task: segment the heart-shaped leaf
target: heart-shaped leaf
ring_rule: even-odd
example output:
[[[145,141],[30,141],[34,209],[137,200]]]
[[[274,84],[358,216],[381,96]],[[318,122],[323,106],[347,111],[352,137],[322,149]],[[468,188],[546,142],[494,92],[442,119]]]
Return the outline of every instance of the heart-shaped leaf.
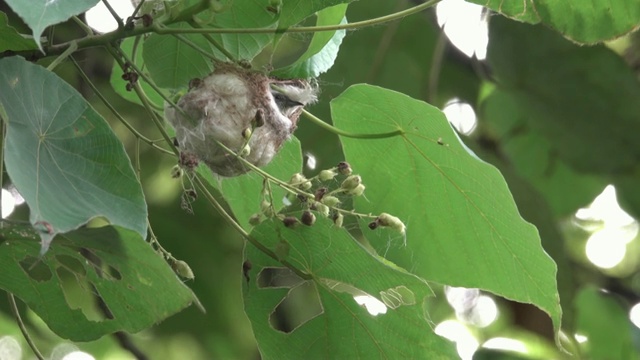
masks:
[[[467,149],[454,132],[442,112],[426,103],[412,99],[403,94],[367,85],[355,85],[331,102],[332,117],[335,125],[346,131],[372,134],[403,130],[405,135],[390,138],[365,140],[345,137],[341,139],[346,157],[355,172],[361,175],[366,188],[363,199],[355,202],[358,212],[378,214],[386,212],[398,217],[406,224],[406,236],[379,227],[376,231],[363,229],[373,246],[387,258],[427,280],[450,285],[484,289],[513,300],[533,304],[549,313],[558,332],[560,325],[561,312],[556,284],[556,265],[540,246],[540,239],[535,228],[521,218],[505,182],[498,170],[481,160]]]
[[[84,225],[92,218],[102,216],[112,223],[136,231],[145,239],[147,230],[147,211],[143,193],[123,146],[104,119],[86,102],[78,92],[50,71],[17,57],[0,59],[0,105],[5,109],[7,130],[4,152],[6,166],[9,176],[29,205],[31,222],[42,231],[44,252],[49,242],[57,233],[64,233]]]

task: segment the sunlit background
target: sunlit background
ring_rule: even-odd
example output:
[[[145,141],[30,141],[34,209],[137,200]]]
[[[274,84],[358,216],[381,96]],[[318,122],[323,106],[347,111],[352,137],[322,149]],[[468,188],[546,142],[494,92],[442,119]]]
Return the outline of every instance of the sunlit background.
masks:
[[[638,222],[622,210],[616,199],[616,189],[610,184],[588,207],[579,210],[570,221],[570,225],[586,232],[588,236],[582,248],[584,257],[593,267],[609,274],[625,271],[625,262],[629,260],[629,245],[637,241],[639,227]],[[472,359],[473,355],[479,348],[500,349],[526,354],[530,351],[525,343],[517,339],[501,336],[486,338],[478,336],[480,330],[491,326],[502,317],[497,299],[476,289],[445,287],[444,292],[451,316],[435,325],[436,333],[456,343],[458,353],[463,360]],[[486,57],[488,38],[487,19],[482,7],[459,0],[444,0],[437,5],[436,10],[438,24],[443,30],[451,44],[467,56],[482,61]],[[456,98],[448,99],[442,110],[454,128],[463,136],[471,135],[476,127],[476,115],[471,105]],[[101,1],[85,14],[87,21],[92,28],[99,32],[108,32],[116,29],[117,24]],[[30,358],[21,347],[22,339],[11,336],[1,336],[0,341],[0,360]],[[57,346],[48,358],[54,360],[89,360],[94,359],[90,354],[81,351],[74,345],[64,343]],[[2,218],[9,216],[15,208],[24,202],[15,188],[2,189]],[[369,313],[375,316],[384,316],[388,308],[375,297],[360,295],[353,297],[355,301],[366,308]],[[133,7],[129,0],[110,0],[109,3],[124,20],[132,13]],[[630,308],[629,317],[632,323],[640,328],[640,303]],[[307,168],[315,168],[316,158],[311,154],[305,154]],[[580,343],[589,340],[582,335],[574,334],[575,339]]]

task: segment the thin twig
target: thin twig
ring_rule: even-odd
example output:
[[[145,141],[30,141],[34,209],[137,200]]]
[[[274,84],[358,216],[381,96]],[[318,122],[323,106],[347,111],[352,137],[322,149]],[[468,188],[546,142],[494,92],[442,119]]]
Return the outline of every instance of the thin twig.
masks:
[[[131,132],[132,132],[137,139],[141,140],[156,149],[168,154],[173,154],[173,153],[159,146],[152,140],[146,137],[139,132],[127,121],[124,118],[102,94],[84,72],[75,59],[71,57],[73,63],[81,76],[85,81],[91,88],[95,95],[99,97],[100,99],[121,123]]]
[[[443,29],[441,28],[433,51],[430,72],[429,71],[428,89],[427,100],[430,104],[434,104],[435,101],[437,101],[437,96],[439,80],[442,64],[447,43],[447,38],[445,33]]]
[[[110,13],[117,23],[118,24],[118,28],[124,28],[124,24],[122,19],[113,8],[108,1],[109,0],[102,0],[103,3],[106,7]]]
[[[28,332],[24,323],[20,316],[18,308],[13,294],[8,292],[8,301],[17,323],[25,339],[37,358],[40,360],[44,360],[45,359],[36,346],[35,343],[28,333]]]

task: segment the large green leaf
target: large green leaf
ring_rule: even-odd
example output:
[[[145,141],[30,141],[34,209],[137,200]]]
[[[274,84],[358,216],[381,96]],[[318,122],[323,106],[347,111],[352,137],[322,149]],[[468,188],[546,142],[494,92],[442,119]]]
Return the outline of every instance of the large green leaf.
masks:
[[[504,15],[521,21],[525,21],[531,23],[536,23],[540,21],[539,17],[535,10],[533,2],[537,0],[519,0],[515,1],[511,0],[466,0],[469,2],[479,4]]]
[[[345,35],[345,30],[329,32],[321,32],[315,33],[306,51],[293,63],[283,68],[274,71],[273,75],[285,78],[307,78],[316,77],[325,72],[333,65],[338,53],[339,48]],[[345,15],[347,8],[347,4],[343,4],[321,10],[317,14],[317,26],[340,24],[346,23],[346,19]]]
[[[218,180],[213,179],[212,173],[205,167],[201,167],[205,171],[201,171],[209,181],[211,185],[215,186],[223,195],[240,225],[246,229],[250,229],[249,219],[253,214],[260,213],[261,208],[260,206],[262,199],[263,179],[258,173],[250,172],[244,175],[232,178],[226,178]],[[273,176],[280,179],[287,180],[294,174],[302,171],[302,156],[300,148],[300,143],[294,136],[291,140],[286,142],[283,147],[273,160],[263,170]],[[277,210],[284,206],[283,199],[285,195],[285,191],[274,185],[271,187],[273,200],[273,205]]]
[[[355,0],[316,0],[312,1],[304,0],[282,0],[282,8],[279,15],[278,24],[278,28],[285,29],[298,23],[313,14],[320,11],[320,10],[340,4],[345,4],[353,2]]]
[[[16,51],[27,50],[31,50],[37,48],[36,43],[31,39],[26,38],[15,29],[8,24],[6,13],[0,12],[0,53],[9,50]]]
[[[280,221],[264,221],[250,235],[273,252],[286,247],[288,251],[283,260],[310,277],[305,280],[292,273],[280,263],[251,245],[247,245],[245,256],[252,265],[244,290],[245,309],[252,323],[259,348],[264,359],[306,359],[327,358],[344,359],[367,358],[402,358],[451,359],[456,357],[452,344],[434,333],[423,307],[433,293],[424,281],[369,253],[343,229],[335,227],[329,219],[321,218],[311,227],[286,228]],[[304,314],[308,317],[288,334],[275,329],[270,321],[276,308],[283,302],[293,302],[292,316],[296,315],[296,307],[302,312],[314,309],[320,313]],[[373,316],[354,301],[354,295],[368,295],[387,305],[386,313]],[[307,298],[296,304],[296,295]]]
[[[561,312],[556,284],[556,265],[543,250],[536,228],[522,219],[502,176],[494,167],[480,160],[462,144],[442,113],[436,108],[398,93],[367,85],[354,85],[331,103],[333,121],[336,126],[349,132],[380,133],[402,129],[406,134],[389,138],[369,140],[342,137],[345,155],[355,172],[361,175],[366,186],[365,197],[355,203],[358,212],[378,214],[385,211],[399,217],[407,224],[406,236],[382,229],[374,231],[363,229],[373,246],[388,259],[428,280],[450,285],[484,289],[513,300],[536,305],[550,315],[557,331],[560,326]]]
[[[29,206],[31,223],[42,229],[44,251],[53,236],[78,228],[94,217],[104,216],[112,223],[136,231],[145,239],[147,230],[147,211],[143,193],[123,146],[106,122],[81,96],[77,91],[54,74],[19,57],[0,59],[0,105],[5,109],[7,129],[4,154],[7,172]]]
[[[62,22],[68,19],[72,16],[83,13],[97,4],[99,0],[37,0],[33,1],[13,0],[6,0],[7,4],[19,15],[32,30],[34,39],[39,39],[46,27]],[[36,41],[41,50],[42,50],[40,41]]]
[[[172,89],[186,88],[191,79],[205,76],[211,72],[213,68],[213,64],[212,59],[207,57],[200,52],[181,41],[176,36],[153,34],[144,41],[142,53],[145,64],[154,82],[160,87]],[[204,51],[213,54],[213,47],[205,38],[200,35],[181,35],[185,38],[190,41]],[[172,28],[190,28],[185,22],[169,26]]]
[[[633,31],[640,26],[640,8],[635,0],[614,0],[610,1],[594,0],[519,0],[515,1],[503,0],[466,0],[478,4],[517,20],[535,24],[541,22],[547,25],[573,41],[584,44],[591,44],[613,39]]]
[[[75,341],[89,341],[117,331],[138,332],[151,326],[186,307],[197,299],[190,289],[179,280],[163,259],[137,233],[116,227],[108,227],[77,230],[57,237],[49,252],[39,259],[38,254],[38,233],[27,224],[17,224],[4,221],[0,230],[0,262],[2,266],[1,288],[16,295],[44,320],[51,329],[61,337]],[[95,295],[100,296],[111,315],[106,317],[98,308]]]
[[[546,138],[555,153],[569,165],[580,172],[607,173],[628,171],[634,167],[640,157],[640,145],[635,134],[640,132],[640,84],[636,76],[620,57],[604,46],[584,47],[577,46],[542,26],[532,26],[496,17],[490,23],[490,41],[488,49],[488,60],[491,65],[499,87],[512,97],[519,112],[529,114],[526,118],[528,126]]]
[[[612,360],[637,359],[640,355],[639,351],[634,347],[632,335],[633,324],[629,321],[628,311],[622,308],[620,303],[611,295],[590,287],[582,290],[575,300],[575,306],[577,310],[578,331],[588,339],[586,344],[589,349],[586,353],[593,359],[608,359]]]
[[[534,0],[536,10],[542,22],[550,26],[568,38],[578,43],[589,44],[613,39],[628,33],[640,27],[640,7],[636,0],[613,0],[609,1],[595,0]]]
[[[530,119],[531,113],[526,112],[524,108],[519,107],[514,97],[509,93],[496,89],[482,102],[481,111],[481,117],[499,144],[502,152],[516,169],[519,174],[530,182],[548,201],[556,216],[561,217],[571,215],[581,207],[587,206],[604,188],[607,184],[606,180],[596,176],[577,173],[555,154],[552,145],[530,125],[536,120]]]

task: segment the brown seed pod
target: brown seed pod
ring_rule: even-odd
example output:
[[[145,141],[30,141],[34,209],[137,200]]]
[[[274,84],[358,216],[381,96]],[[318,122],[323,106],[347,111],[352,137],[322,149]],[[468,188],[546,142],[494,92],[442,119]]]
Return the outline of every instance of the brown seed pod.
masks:
[[[174,127],[182,151],[193,153],[215,173],[227,177],[237,176],[247,172],[249,168],[235,156],[217,144],[218,142],[237,153],[241,152],[246,141],[242,130],[253,127],[253,133],[248,144],[252,151],[244,158],[252,164],[259,167],[269,163],[295,129],[299,117],[304,106],[316,100],[316,89],[304,80],[277,80],[259,72],[249,70],[232,64],[218,63],[214,72],[203,79],[201,84],[193,88],[179,100],[177,105],[187,116],[170,106],[165,107],[166,118]],[[263,121],[265,125],[259,126]]]
[[[298,222],[297,218],[296,218],[292,216],[286,216],[282,221],[285,226],[290,228],[296,225]]]
[[[307,211],[304,211],[301,217],[301,222],[306,225],[309,226],[313,225],[315,223],[316,219],[315,215],[310,211],[306,210]]]

